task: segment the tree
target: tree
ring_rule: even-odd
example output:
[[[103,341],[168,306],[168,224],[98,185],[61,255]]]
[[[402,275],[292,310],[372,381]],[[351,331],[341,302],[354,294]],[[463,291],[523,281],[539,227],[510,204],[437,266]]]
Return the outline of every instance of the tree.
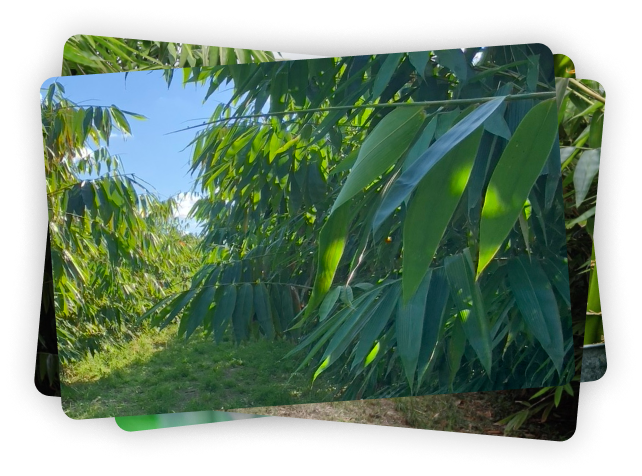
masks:
[[[565,237],[563,230],[558,148],[554,146],[556,106],[554,80],[541,72],[552,71],[552,54],[538,44],[478,50],[456,50],[203,68],[186,73],[186,81],[208,85],[206,99],[223,84],[233,82],[235,92],[229,104],[218,107],[206,128],[196,133],[192,169],[205,196],[192,215],[204,221],[204,252],[225,249],[226,259],[206,263],[179,301],[148,313],[159,323],[180,312],[181,321],[196,323],[220,336],[230,324],[237,342],[255,335],[297,338],[297,352],[306,351],[300,368],[313,363],[313,378],[330,368],[342,383],[341,398],[539,386],[567,380],[574,374]],[[514,173],[519,147],[532,151],[528,166]],[[217,288],[211,306],[203,307],[205,289]],[[500,201],[511,188],[513,206],[503,207]]]
[[[120,128],[125,134],[132,131],[126,117],[143,118],[138,115],[125,112],[115,107],[81,107],[66,100],[62,86],[56,82],[49,88],[42,103],[44,148],[50,212],[50,232],[48,236],[35,379],[37,387],[47,394],[59,394],[58,353],[63,361],[78,358],[80,349],[97,350],[123,332],[133,336],[142,324],[131,317],[142,312],[140,308],[133,311],[126,303],[131,302],[130,285],[126,295],[114,289],[112,278],[139,280],[135,288],[140,292],[147,282],[153,287],[138,304],[147,307],[147,296],[155,302],[166,294],[159,283],[171,284],[173,280],[165,270],[148,279],[148,272],[134,277],[128,267],[117,266],[131,259],[137,240],[151,238],[157,246],[159,235],[167,240],[155,250],[174,259],[180,264],[178,284],[184,285],[194,260],[189,258],[195,245],[192,238],[183,236],[169,221],[174,204],[172,200],[162,204],[149,192],[139,198],[139,191],[147,191],[134,177],[121,176],[117,157],[112,157],[107,149],[111,128]],[[250,61],[270,61],[275,58],[270,52],[82,35],[76,35],[65,43],[62,75],[93,74],[136,70],[165,69],[164,76],[169,83],[172,79],[175,66],[225,64]],[[95,276],[96,271],[108,285],[110,297],[119,296],[115,307],[106,306],[106,300],[99,304],[94,297],[106,295],[107,290],[86,286],[88,276]],[[117,230],[119,224],[147,235],[134,234],[129,242],[120,239]],[[94,181],[80,180],[80,174],[100,173],[102,167],[114,172]],[[79,229],[84,227],[93,234],[70,245]],[[55,303],[51,267],[52,260],[56,268],[58,299]],[[49,324],[55,324],[54,313],[61,318],[57,327],[58,339]],[[153,267],[154,257],[138,253],[138,261],[150,258],[147,263]],[[101,263],[102,268],[87,267],[86,263]],[[113,266],[126,275],[112,275]],[[175,246],[177,241],[189,244],[188,248]],[[123,316],[127,316],[128,321],[123,328]],[[71,226],[82,225],[71,232]],[[106,332],[107,327],[115,332]]]

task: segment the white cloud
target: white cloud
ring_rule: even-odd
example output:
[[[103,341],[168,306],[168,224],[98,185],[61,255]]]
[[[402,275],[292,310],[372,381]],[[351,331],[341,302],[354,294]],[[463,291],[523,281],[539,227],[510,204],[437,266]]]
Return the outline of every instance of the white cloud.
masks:
[[[174,216],[182,220],[186,219],[191,209],[198,199],[202,198],[198,195],[190,192],[188,193],[181,193],[176,196],[177,206],[175,211]]]

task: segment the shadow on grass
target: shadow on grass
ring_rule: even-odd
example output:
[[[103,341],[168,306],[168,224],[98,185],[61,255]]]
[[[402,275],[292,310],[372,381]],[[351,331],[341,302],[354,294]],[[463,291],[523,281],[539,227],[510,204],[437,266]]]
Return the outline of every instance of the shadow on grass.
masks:
[[[331,400],[333,389],[319,378],[312,389],[306,375],[292,375],[297,363],[295,359],[280,360],[294,345],[282,341],[272,342],[261,340],[236,346],[230,342],[214,343],[211,338],[193,337],[187,342],[175,336],[176,329],[168,329],[162,332],[151,332],[119,348],[110,349],[94,357],[90,357],[66,369],[62,389],[62,408],[70,418],[78,419],[210,410],[223,410],[259,406],[287,405]]]

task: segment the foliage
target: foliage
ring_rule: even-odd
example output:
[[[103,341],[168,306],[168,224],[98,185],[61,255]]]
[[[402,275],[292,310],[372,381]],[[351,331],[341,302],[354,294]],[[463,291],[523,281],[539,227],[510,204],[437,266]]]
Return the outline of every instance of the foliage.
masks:
[[[508,431],[519,428],[524,422],[536,415],[541,415],[542,422],[546,421],[551,411],[558,407],[565,394],[577,399],[578,385],[581,371],[582,353],[580,345],[603,342],[603,332],[593,237],[594,219],[597,195],[598,173],[604,113],[605,91],[598,82],[586,80],[576,81],[571,60],[563,55],[556,55],[556,63],[563,67],[570,62],[572,74],[566,74],[570,79],[557,79],[559,115],[558,119],[561,150],[567,233],[573,316],[573,327],[576,343],[575,363],[576,373],[572,386],[548,387],[540,389],[532,395],[528,401],[522,402],[526,408],[502,420]],[[556,76],[562,76],[561,71]]]
[[[229,325],[238,342],[258,335],[294,338],[299,346],[288,357],[305,351],[299,369],[310,365],[313,379],[328,369],[343,383],[341,398],[534,386],[569,380],[574,373],[562,213],[554,116],[554,82],[541,71],[552,71],[552,54],[538,45],[465,51],[427,52],[198,69],[187,74],[187,81],[208,86],[206,99],[223,84],[234,83],[231,103],[219,106],[207,125],[195,136],[192,169],[205,196],[195,207],[193,216],[204,222],[203,249],[212,258],[197,274],[181,300],[146,314],[157,325],[177,316],[221,337]],[[441,212],[442,231],[421,270],[405,274],[406,248],[426,234],[425,218],[409,221],[414,204],[424,213],[435,198],[421,198],[421,182],[443,174],[453,196],[451,210]],[[537,137],[542,147],[531,161],[534,170],[519,181],[517,143],[529,149]],[[210,286],[217,287],[215,299],[203,318],[197,296]],[[479,236],[499,216],[508,224],[489,243]]]
[[[143,224],[139,213],[130,204],[138,200],[139,183],[132,177],[119,178],[118,159],[110,156],[106,146],[112,128],[121,128],[124,133],[132,133],[127,116],[142,119],[142,116],[122,111],[116,107],[79,107],[63,99],[64,89],[58,83],[49,89],[43,103],[43,121],[53,121],[53,126],[43,130],[43,136],[53,147],[45,151],[47,178],[50,172],[63,184],[61,192],[75,191],[71,201],[70,222],[74,211],[83,216],[87,212],[92,215],[92,238],[99,241],[102,225],[116,224],[120,219],[123,226]],[[125,250],[124,256],[130,255],[137,236],[126,244],[112,233],[107,235],[107,248],[102,250],[95,241],[89,253],[75,249],[79,254],[72,266],[79,274],[65,274],[64,282],[68,287],[66,294],[71,309],[63,312],[70,317],[74,307],[85,307],[83,313],[76,314],[74,318],[85,337],[81,343],[75,330],[59,328],[60,335],[56,338],[53,297],[54,293],[51,272],[50,234],[48,236],[35,379],[37,387],[47,394],[59,394],[58,349],[60,345],[62,359],[77,358],[79,349],[87,345],[94,351],[105,343],[101,336],[107,328],[133,333],[141,324],[133,321],[132,309],[118,305],[114,308],[100,310],[92,300],[96,289],[85,287],[84,280],[97,270],[92,267],[85,267],[85,258],[110,257],[110,263],[123,262],[123,254],[119,257],[118,249]],[[259,51],[84,35],[76,35],[65,43],[62,75],[94,74],[136,70],[165,69],[164,78],[171,82],[174,67],[188,65],[195,66],[275,60],[272,53]],[[154,203],[157,226],[155,231],[166,238],[165,248],[178,263],[178,284],[187,277],[184,273],[191,265],[186,266],[194,244],[191,238],[177,235],[175,230],[164,236],[168,225],[164,224],[173,203],[161,205],[149,194],[142,199],[143,206]],[[130,294],[111,286],[109,290],[103,289],[99,293],[120,304],[123,297],[129,300]],[[147,278],[131,272],[126,266],[117,268],[122,272],[117,278],[139,280],[135,287],[140,290]],[[102,169],[113,168],[113,176],[103,176],[99,181],[83,181],[79,177]],[[60,252],[72,236],[56,228],[54,248]],[[163,294],[157,288],[141,304],[145,306]],[[107,265],[103,263],[101,279],[111,283]],[[164,285],[173,283],[176,277],[171,273],[162,280]],[[71,197],[60,196],[54,203],[61,206]],[[67,264],[71,259],[70,255],[58,263],[72,271]],[[122,318],[126,313],[130,321],[123,329]],[[105,207],[106,200],[118,207]],[[184,243],[186,247],[176,247],[175,242]],[[83,246],[89,245],[90,240],[84,240]],[[144,226],[152,226],[149,219]],[[99,206],[102,212],[95,216]],[[90,299],[86,307],[84,299]]]
[[[183,235],[172,218],[175,206],[174,201],[159,202],[135,176],[123,174],[117,156],[110,155],[107,148],[112,130],[117,129],[126,135],[132,131],[126,116],[143,119],[140,115],[121,110],[116,107],[79,106],[64,98],[64,88],[58,83],[52,83],[42,101],[42,128],[49,213],[50,251],[53,276],[53,303],[57,320],[57,345],[61,361],[78,358],[83,351],[95,352],[108,342],[115,343],[124,336],[133,336],[140,326],[135,317],[172,291],[172,280],[180,280],[190,275],[198,260],[191,250],[194,239]],[[45,299],[45,305],[49,307],[51,300]]]

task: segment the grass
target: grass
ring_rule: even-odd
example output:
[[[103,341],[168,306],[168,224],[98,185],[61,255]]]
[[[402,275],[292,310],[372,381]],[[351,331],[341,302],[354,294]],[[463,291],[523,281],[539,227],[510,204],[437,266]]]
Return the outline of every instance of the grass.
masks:
[[[229,341],[216,345],[211,338],[194,336],[187,342],[176,337],[176,326],[160,331],[151,330],[121,347],[114,347],[64,368],[62,386],[63,408],[67,415],[75,419],[220,410],[254,414],[459,432],[494,435],[504,435],[504,427],[496,422],[524,408],[515,401],[528,399],[529,392],[523,390],[473,393],[344,402],[331,402],[334,389],[323,374],[311,389],[307,375],[292,374],[298,363],[297,359],[280,360],[294,345],[288,342],[259,340],[236,346]],[[562,414],[544,424],[534,418],[507,436],[561,440],[568,438],[575,427],[576,408],[563,409],[559,407]]]
[[[211,338],[194,336],[187,342],[176,337],[176,328],[171,326],[163,331],[151,331],[120,347],[114,347],[65,367],[63,375],[62,400],[65,413],[75,419],[197,411],[206,409],[221,410],[248,407],[305,403],[331,400],[333,389],[326,381],[319,378],[311,388],[308,376],[291,373],[297,368],[294,359],[280,360],[294,345],[282,341],[272,342],[261,340],[237,346],[230,342],[214,343]]]

